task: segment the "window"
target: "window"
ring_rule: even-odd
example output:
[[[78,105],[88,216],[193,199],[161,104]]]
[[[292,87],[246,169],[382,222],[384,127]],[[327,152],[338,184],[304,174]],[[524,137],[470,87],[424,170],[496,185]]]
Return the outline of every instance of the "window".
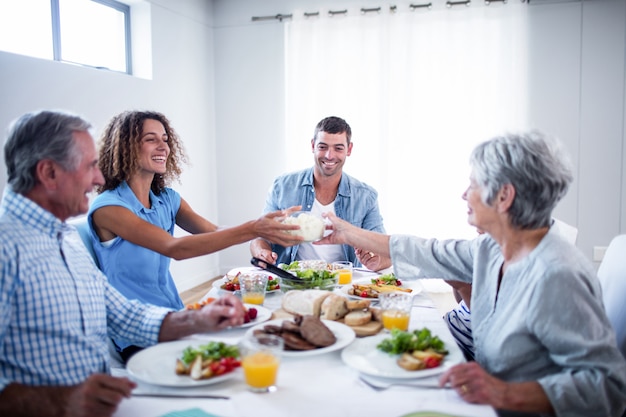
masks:
[[[376,188],[387,232],[442,238],[473,238],[477,231],[467,224],[467,207],[461,196],[468,184],[470,152],[475,145],[497,134],[527,127],[527,25],[526,18],[527,8],[519,3],[499,7],[475,5],[471,7],[434,9],[430,11],[348,15],[342,18],[321,15],[316,19],[295,18],[285,24],[286,36],[286,154],[290,155],[286,170],[295,170],[310,163],[311,154],[303,151],[303,143],[292,138],[310,138],[315,124],[324,117],[334,115],[345,118],[352,128],[354,147],[344,169],[348,173]]]
[[[0,4],[0,49],[11,52],[42,58],[79,64],[116,71],[131,73],[130,10],[129,6],[114,0],[22,0],[18,1],[5,1]]]

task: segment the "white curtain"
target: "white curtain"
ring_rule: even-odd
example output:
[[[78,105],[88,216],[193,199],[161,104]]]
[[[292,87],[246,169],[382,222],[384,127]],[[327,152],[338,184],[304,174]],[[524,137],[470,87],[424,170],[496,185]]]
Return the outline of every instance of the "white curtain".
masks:
[[[343,170],[377,189],[387,232],[442,238],[472,238],[477,232],[467,224],[467,207],[461,196],[469,181],[468,159],[472,148],[478,143],[499,133],[527,128],[526,105],[526,4],[478,5],[467,7],[442,8],[438,10],[371,14],[349,13],[345,16],[328,17],[322,12],[318,18],[298,18],[304,13],[294,12],[294,19],[286,24],[286,136],[290,170],[302,169],[313,162],[309,143],[316,123],[324,117],[334,115],[345,118],[352,128],[354,149]]]

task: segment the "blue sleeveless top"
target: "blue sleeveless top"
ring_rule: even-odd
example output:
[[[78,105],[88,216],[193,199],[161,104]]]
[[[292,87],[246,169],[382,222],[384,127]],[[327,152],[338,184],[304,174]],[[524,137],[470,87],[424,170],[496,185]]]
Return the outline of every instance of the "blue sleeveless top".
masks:
[[[106,191],[95,198],[88,211],[88,219],[93,247],[101,268],[111,284],[126,297],[159,306],[180,309],[184,307],[169,269],[171,259],[154,251],[134,244],[118,237],[103,245],[94,230],[92,216],[94,211],[105,206],[120,206],[126,208],[139,217],[166,231],[173,235],[176,215],[180,207],[181,196],[175,191],[168,187],[158,196],[150,191],[151,208],[144,208],[125,181],[115,189]],[[118,347],[122,349],[130,345],[127,341],[115,340]]]

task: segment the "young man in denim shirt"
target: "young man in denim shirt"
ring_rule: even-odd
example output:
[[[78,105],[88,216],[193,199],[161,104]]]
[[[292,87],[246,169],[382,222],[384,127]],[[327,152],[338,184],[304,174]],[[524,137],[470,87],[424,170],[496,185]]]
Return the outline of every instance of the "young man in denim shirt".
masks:
[[[351,155],[353,144],[351,140],[351,127],[341,118],[332,116],[323,119],[316,126],[311,144],[314,161],[313,167],[280,176],[276,178],[266,200],[264,212],[270,212],[300,205],[304,211],[320,214],[330,212],[358,227],[382,233],[385,231],[377,200],[377,191],[372,187],[344,173],[343,168],[347,157]],[[252,255],[271,263],[288,263],[302,259],[322,259],[328,262],[344,260],[350,261],[356,266],[363,265],[372,270],[380,270],[391,266],[391,260],[369,251],[361,251],[348,245],[339,245],[319,246],[307,243],[286,248],[259,238],[251,242],[250,248]]]

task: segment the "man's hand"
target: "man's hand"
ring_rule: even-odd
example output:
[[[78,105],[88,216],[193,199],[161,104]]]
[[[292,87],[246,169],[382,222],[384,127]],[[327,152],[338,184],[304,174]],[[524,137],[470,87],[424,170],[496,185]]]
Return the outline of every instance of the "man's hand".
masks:
[[[231,294],[226,294],[199,310],[198,313],[201,315],[200,320],[208,326],[208,331],[215,331],[224,329],[228,327],[232,327],[239,326],[244,323],[245,312],[245,308],[239,298]]]
[[[269,264],[274,264],[277,262],[278,254],[272,251],[270,243],[265,240],[261,238],[258,238],[253,240],[250,244],[250,252],[252,256],[260,259],[264,261]]]
[[[212,332],[218,331],[226,328],[239,326],[244,323],[245,308],[241,301],[232,294],[227,294],[197,310],[181,310],[167,314],[163,320],[161,326],[158,341],[162,342],[174,340],[197,333]]]
[[[0,415],[16,417],[31,416],[93,417],[110,417],[115,413],[122,399],[129,397],[136,384],[127,378],[119,378],[104,374],[92,374],[83,382],[77,385],[69,386],[30,386],[17,383],[12,383],[6,386],[0,393]]]
[[[264,249],[259,251],[253,255],[269,264],[275,264],[277,260],[278,257],[276,253],[272,251],[267,249]]]
[[[68,397],[64,415],[68,417],[108,417],[113,415],[122,399],[130,397],[132,389],[136,388],[136,384],[127,378],[119,378],[104,374],[93,374],[84,382],[76,386],[70,393]]]

